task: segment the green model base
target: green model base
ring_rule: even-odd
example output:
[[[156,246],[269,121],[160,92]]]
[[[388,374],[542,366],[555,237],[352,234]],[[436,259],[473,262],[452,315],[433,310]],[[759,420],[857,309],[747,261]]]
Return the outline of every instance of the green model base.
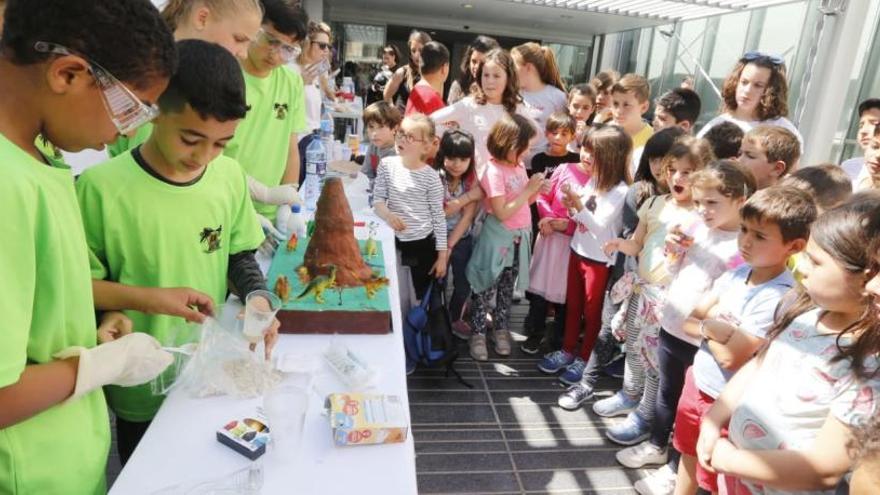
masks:
[[[387,284],[377,284],[375,294],[370,298],[365,287],[337,288],[326,288],[321,295],[324,300],[323,304],[317,302],[314,293],[308,294],[299,299],[296,298],[305,291],[308,284],[301,281],[297,271],[302,265],[308,242],[308,238],[300,240],[294,251],[289,251],[284,244],[279,245],[270,267],[267,278],[268,288],[274,292],[278,276],[285,275],[290,283],[290,294],[288,300],[283,305],[281,311],[312,312],[332,311],[369,312],[390,312],[390,298]],[[365,254],[365,240],[357,240],[366,264],[375,272],[377,278],[386,277],[386,273],[381,242],[377,241],[379,254],[369,258]]]

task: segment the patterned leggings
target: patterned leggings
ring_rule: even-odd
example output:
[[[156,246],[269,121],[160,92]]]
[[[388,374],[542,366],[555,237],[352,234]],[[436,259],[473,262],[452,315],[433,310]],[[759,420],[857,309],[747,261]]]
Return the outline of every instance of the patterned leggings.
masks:
[[[514,289],[519,270],[519,249],[514,248],[514,257],[512,266],[504,269],[492,287],[480,293],[473,293],[471,297],[471,323],[475,334],[485,335],[487,330],[487,318],[491,310],[493,326],[496,329],[509,329],[508,322],[510,309],[512,302]],[[491,309],[491,302],[494,297],[496,302],[495,306]]]

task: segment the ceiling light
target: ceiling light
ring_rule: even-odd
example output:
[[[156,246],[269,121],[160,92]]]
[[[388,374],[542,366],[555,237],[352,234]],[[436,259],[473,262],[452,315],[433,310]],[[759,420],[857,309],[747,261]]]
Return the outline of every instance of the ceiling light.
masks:
[[[472,9],[473,7],[473,5],[469,3],[462,3],[461,6],[466,9]]]

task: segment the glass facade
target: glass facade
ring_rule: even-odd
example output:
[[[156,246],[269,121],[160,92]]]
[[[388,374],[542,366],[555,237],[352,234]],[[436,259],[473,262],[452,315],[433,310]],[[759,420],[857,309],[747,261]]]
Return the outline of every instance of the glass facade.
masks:
[[[605,68],[614,68],[622,73],[637,72],[647,76],[654,97],[681,84],[684,78],[691,77],[703,104],[698,126],[717,115],[722,100],[715,89],[720,90],[727,75],[741,55],[747,51],[752,50],[783,56],[788,69],[790,118],[795,121],[801,106],[809,103],[798,100],[811,50],[817,39],[816,24],[820,15],[818,8],[822,0],[806,0],[778,6],[605,35],[597,65],[591,68],[591,75]],[[870,53],[880,53],[880,36],[879,32],[880,2],[871,2],[869,18],[863,30],[859,53],[851,74],[846,107],[855,109],[860,101],[871,96],[880,97],[880,57],[869,57]],[[839,162],[858,152],[854,147],[858,115],[847,115],[839,125],[830,161]],[[698,69],[697,62],[704,68],[708,78]]]

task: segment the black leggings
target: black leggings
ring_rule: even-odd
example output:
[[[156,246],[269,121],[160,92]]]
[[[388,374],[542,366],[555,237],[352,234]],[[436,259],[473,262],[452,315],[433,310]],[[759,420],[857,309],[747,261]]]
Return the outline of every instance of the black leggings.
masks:
[[[427,237],[423,239],[412,241],[403,241],[395,239],[396,248],[401,252],[401,264],[410,268],[411,276],[417,299],[421,300],[424,296],[431,279],[430,272],[437,258],[436,242],[433,233]]]
[[[151,422],[130,422],[117,417],[116,420],[116,440],[121,466],[125,465],[148,428]]]
[[[656,446],[663,448],[667,446],[674,422],[678,404],[682,393],[687,368],[693,364],[695,355],[699,348],[681,340],[661,329],[659,333],[658,361],[659,387],[652,427],[652,433],[651,442]]]

